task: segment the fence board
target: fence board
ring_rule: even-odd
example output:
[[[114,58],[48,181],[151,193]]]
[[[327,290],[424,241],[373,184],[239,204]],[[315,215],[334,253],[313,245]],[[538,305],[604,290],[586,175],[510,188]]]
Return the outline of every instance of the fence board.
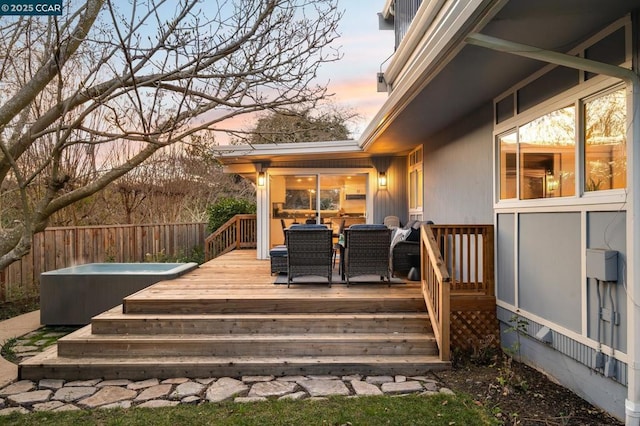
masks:
[[[42,272],[84,263],[99,263],[107,261],[128,262],[145,262],[146,255],[172,258],[189,252],[196,247],[203,248],[206,235],[206,223],[186,223],[184,224],[157,224],[74,227],[53,227],[34,235],[31,252],[0,272],[0,303],[18,300],[24,297],[37,295],[39,291],[39,277]]]

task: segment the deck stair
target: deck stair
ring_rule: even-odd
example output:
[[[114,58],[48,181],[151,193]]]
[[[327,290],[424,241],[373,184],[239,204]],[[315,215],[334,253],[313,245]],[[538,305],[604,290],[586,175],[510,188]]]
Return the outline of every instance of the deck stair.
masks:
[[[272,283],[267,262],[252,261],[261,272],[258,279],[236,277],[242,268],[229,272],[233,252],[221,257],[231,257],[221,271],[214,268],[217,259],[180,278],[159,283],[126,298],[121,305],[94,317],[91,324],[59,340],[58,345],[22,363],[19,369],[20,379],[62,378],[67,380],[128,378],[138,380],[155,377],[210,377],[254,375],[343,374],[420,374],[430,369],[445,369],[449,364],[441,362],[418,283],[391,285],[332,286],[300,285],[290,288]]]

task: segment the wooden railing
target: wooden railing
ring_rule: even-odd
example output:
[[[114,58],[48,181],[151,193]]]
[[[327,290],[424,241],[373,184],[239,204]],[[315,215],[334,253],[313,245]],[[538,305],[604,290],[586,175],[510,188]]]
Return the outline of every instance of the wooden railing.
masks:
[[[447,362],[450,358],[450,311],[449,306],[450,278],[436,240],[430,225],[422,226],[421,233],[421,265],[422,291],[432,323],[434,334],[440,350],[440,359]]]
[[[451,314],[453,305],[459,310],[474,310],[476,306],[464,307],[467,300],[491,299],[495,297],[494,258],[494,237],[492,225],[427,225],[421,229],[422,241],[421,254],[422,290],[434,328],[434,333],[440,349],[440,359],[446,361],[450,359]]]
[[[249,248],[257,248],[257,239],[256,214],[238,214],[229,220],[205,239],[205,261],[207,261],[236,249]]]

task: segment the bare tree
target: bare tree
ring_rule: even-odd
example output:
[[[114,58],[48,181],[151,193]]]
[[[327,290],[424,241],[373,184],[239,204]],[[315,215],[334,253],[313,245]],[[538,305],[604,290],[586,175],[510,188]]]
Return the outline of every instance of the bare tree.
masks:
[[[348,123],[355,118],[357,118],[357,114],[352,112],[340,110],[327,104],[319,108],[312,110],[308,108],[290,108],[267,112],[257,119],[253,128],[242,132],[234,131],[234,143],[238,144],[243,143],[254,144],[277,143],[308,142],[345,140],[350,138]]]
[[[141,164],[159,150],[204,130],[227,130],[219,123],[237,115],[303,104],[310,107],[326,96],[324,88],[312,83],[321,63],[338,59],[337,53],[331,48],[340,16],[334,0],[226,0],[201,2],[197,0],[154,0],[123,2],[104,0],[88,0],[84,2],[68,2],[63,17],[1,17],[0,23],[0,269],[29,252],[33,234],[44,229],[52,214],[95,193]],[[122,143],[127,145],[129,154],[119,162],[111,161],[110,156]]]

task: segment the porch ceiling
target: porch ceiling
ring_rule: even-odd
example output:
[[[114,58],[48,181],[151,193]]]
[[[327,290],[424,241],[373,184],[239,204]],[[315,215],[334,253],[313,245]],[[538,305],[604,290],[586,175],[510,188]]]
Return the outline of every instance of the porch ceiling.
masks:
[[[414,94],[406,93],[404,99],[413,97],[404,108],[394,105],[390,98],[371,123],[383,123],[383,130],[365,149],[371,154],[404,152],[420,143],[427,142],[429,138],[466,115],[491,101],[495,97],[545,65],[541,62],[466,44],[446,65],[437,75],[430,74],[421,76]],[[640,7],[640,0],[510,0],[479,33],[559,52],[566,52],[595,32],[629,12]],[[371,133],[362,135],[361,144],[365,144]],[[459,34],[461,41],[468,34]],[[376,129],[371,124],[368,129]]]

